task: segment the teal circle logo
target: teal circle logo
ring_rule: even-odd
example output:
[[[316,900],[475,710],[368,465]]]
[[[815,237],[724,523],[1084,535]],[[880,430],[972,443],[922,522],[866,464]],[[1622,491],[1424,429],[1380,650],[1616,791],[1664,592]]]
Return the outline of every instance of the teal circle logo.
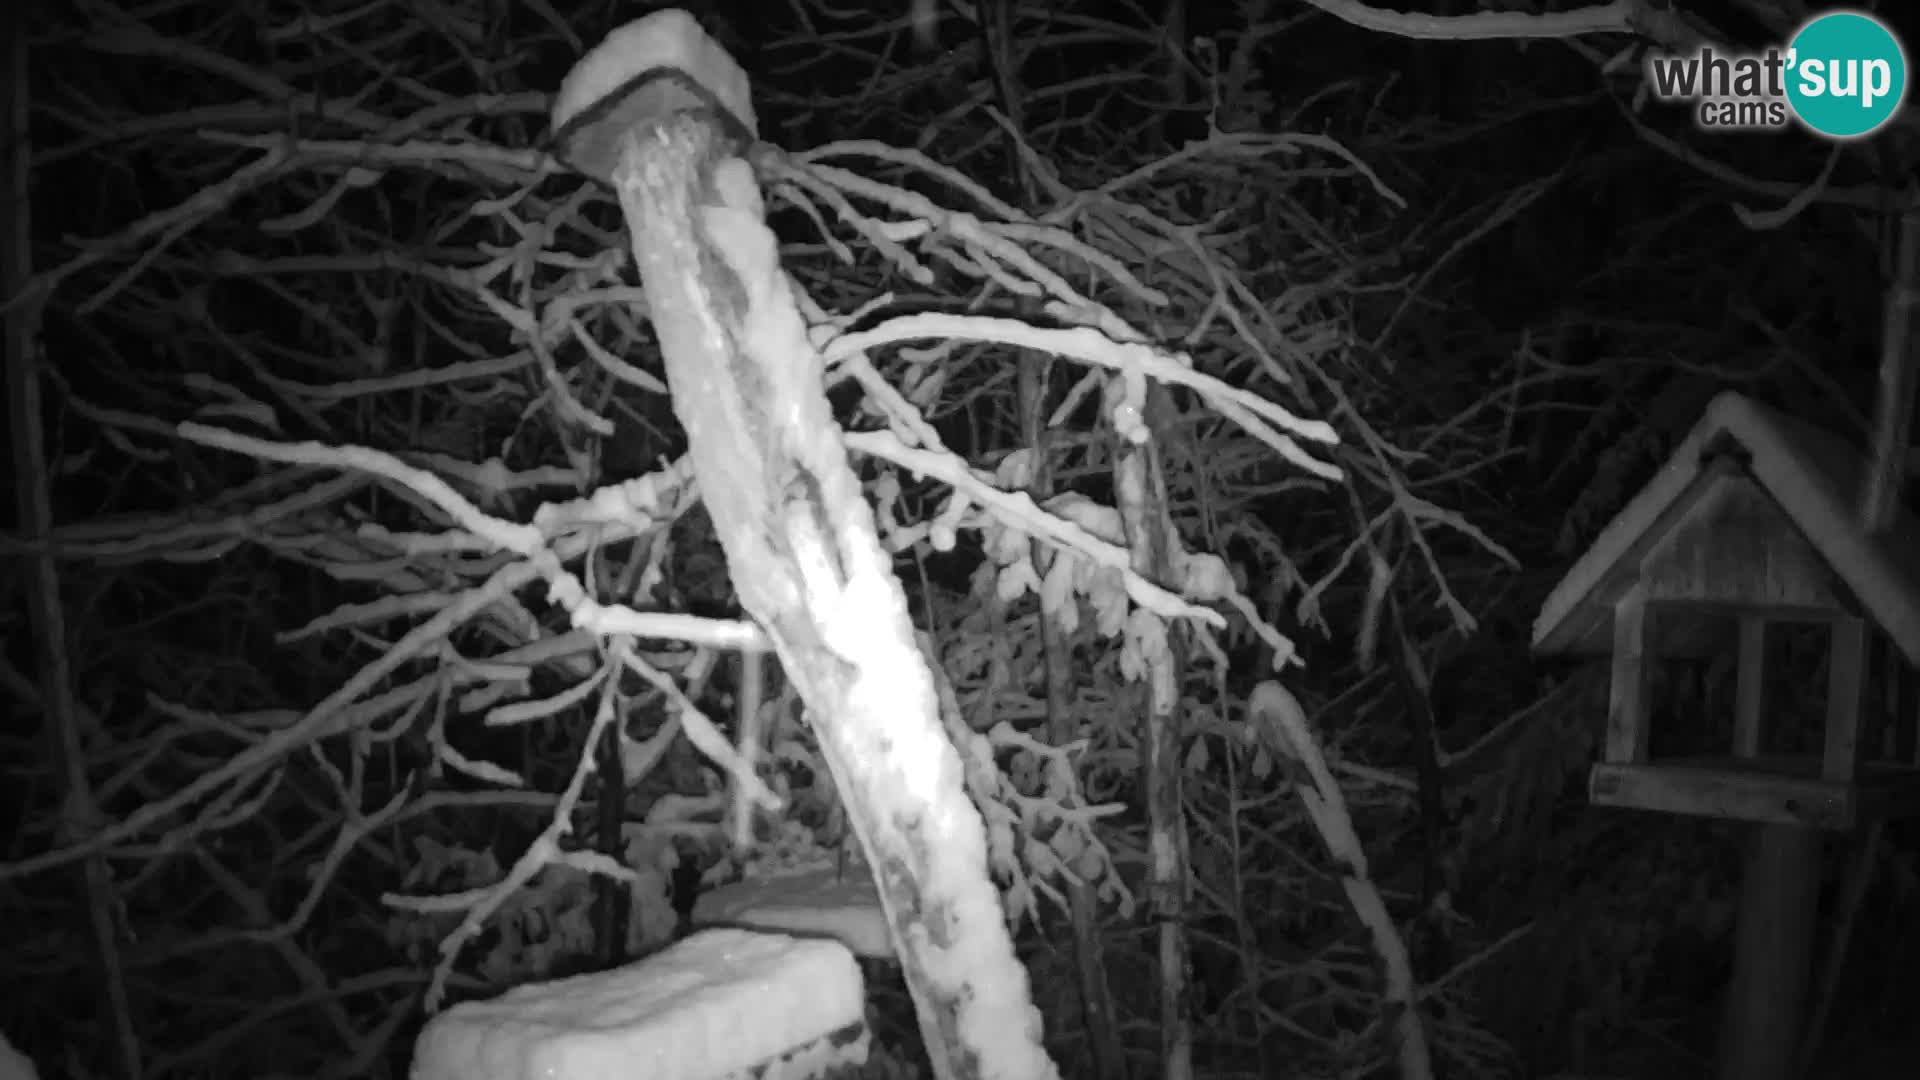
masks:
[[[1842,140],[1866,135],[1880,128],[1899,111],[1907,90],[1906,56],[1895,34],[1876,18],[1856,11],[1826,13],[1807,22],[1788,44],[1787,100],[1799,119],[1817,133]]]

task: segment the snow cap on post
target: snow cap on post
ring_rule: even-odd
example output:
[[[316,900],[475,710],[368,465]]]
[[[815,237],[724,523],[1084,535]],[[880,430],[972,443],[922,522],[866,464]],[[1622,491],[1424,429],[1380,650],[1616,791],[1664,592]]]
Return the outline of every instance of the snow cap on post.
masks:
[[[577,62],[563,81],[552,108],[555,156],[572,168],[602,181],[612,181],[628,133],[644,123],[685,111],[711,110],[731,133],[745,141],[757,137],[757,121],[752,107],[748,77],[730,55],[684,10],[671,8],[659,10],[618,28]]]

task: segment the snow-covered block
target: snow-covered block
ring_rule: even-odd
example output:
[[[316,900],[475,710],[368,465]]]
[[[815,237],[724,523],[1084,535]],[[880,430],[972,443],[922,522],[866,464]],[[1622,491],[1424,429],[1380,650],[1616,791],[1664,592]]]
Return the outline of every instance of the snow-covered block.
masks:
[[[38,1080],[38,1074],[32,1061],[14,1048],[4,1035],[0,1033],[0,1080]]]
[[[857,963],[846,948],[831,940],[792,938],[723,927],[698,933],[645,960],[614,971],[517,987],[494,999],[459,1004],[429,1022],[416,1042],[412,1080],[803,1080],[867,1062],[871,1039],[864,1021],[864,985]]]
[[[876,959],[892,959],[895,954],[883,908],[870,873],[863,869],[843,875],[832,867],[822,867],[754,878],[716,888],[700,896],[693,912],[694,925],[722,925],[835,940],[859,956]]]
[[[750,139],[758,131],[748,77],[735,60],[685,10],[670,8],[656,11],[615,29],[575,65],[564,79],[552,105],[551,120],[560,157],[579,170],[603,179],[609,178],[618,163],[621,139],[639,122],[680,108],[713,105],[723,109]],[[652,86],[653,93],[636,93],[641,86]]]

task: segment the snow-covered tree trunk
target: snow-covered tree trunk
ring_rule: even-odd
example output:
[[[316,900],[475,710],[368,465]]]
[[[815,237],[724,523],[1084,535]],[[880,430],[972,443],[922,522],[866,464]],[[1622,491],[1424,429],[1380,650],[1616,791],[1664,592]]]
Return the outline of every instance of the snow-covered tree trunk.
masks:
[[[1041,1025],[987,869],[983,821],[963,790],[960,761],[941,727],[931,675],[913,637],[904,599],[825,397],[822,368],[779,262],[753,171],[712,118],[684,111],[634,129],[615,180],[653,323],[659,335],[675,410],[689,437],[691,460],[744,609],[761,624],[806,704],[815,732],[876,880],[937,1076],[1026,1080],[1057,1075],[1040,1044]]]

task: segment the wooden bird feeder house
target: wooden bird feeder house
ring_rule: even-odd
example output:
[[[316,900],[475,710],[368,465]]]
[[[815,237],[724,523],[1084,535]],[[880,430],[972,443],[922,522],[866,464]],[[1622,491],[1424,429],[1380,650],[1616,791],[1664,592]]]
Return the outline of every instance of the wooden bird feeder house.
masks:
[[[1920,813],[1920,762],[1915,755],[1913,672],[1920,667],[1920,523],[1903,511],[1888,532],[1869,537],[1857,522],[1856,491],[1867,471],[1859,453],[1829,433],[1806,426],[1733,392],[1718,396],[1651,483],[1618,514],[1549,596],[1534,626],[1534,648],[1543,654],[1610,655],[1612,676],[1603,758],[1590,773],[1590,798],[1595,804],[1844,831],[1874,818]],[[1656,666],[1668,658],[1703,658],[1724,649],[1735,656],[1732,731],[1724,752],[1663,759],[1653,756]],[[1819,625],[1829,632],[1822,748],[1818,753],[1770,753],[1766,645],[1769,626]]]
[[[1847,443],[1731,392],[1718,396],[1654,478],[1602,532],[1547,599],[1533,629],[1538,652],[1611,657],[1611,685],[1603,757],[1590,771],[1590,801],[1599,804],[1756,823],[1746,860],[1720,1060],[1721,1080],[1788,1080],[1796,1074],[1821,877],[1821,836],[1870,821],[1920,812],[1920,701],[1920,523],[1902,509],[1877,531],[1861,524],[1868,467]],[[1699,728],[1709,717],[1655,705],[1661,666],[1672,658],[1732,657],[1731,722],[1716,753],[1654,754],[1664,735],[1654,724]],[[1770,665],[1769,629],[1813,625],[1826,636],[1823,663]],[[1771,745],[1770,728],[1795,720],[1818,730],[1791,753]],[[1825,682],[1815,717],[1793,716],[1789,708],[1805,703],[1807,679]]]

